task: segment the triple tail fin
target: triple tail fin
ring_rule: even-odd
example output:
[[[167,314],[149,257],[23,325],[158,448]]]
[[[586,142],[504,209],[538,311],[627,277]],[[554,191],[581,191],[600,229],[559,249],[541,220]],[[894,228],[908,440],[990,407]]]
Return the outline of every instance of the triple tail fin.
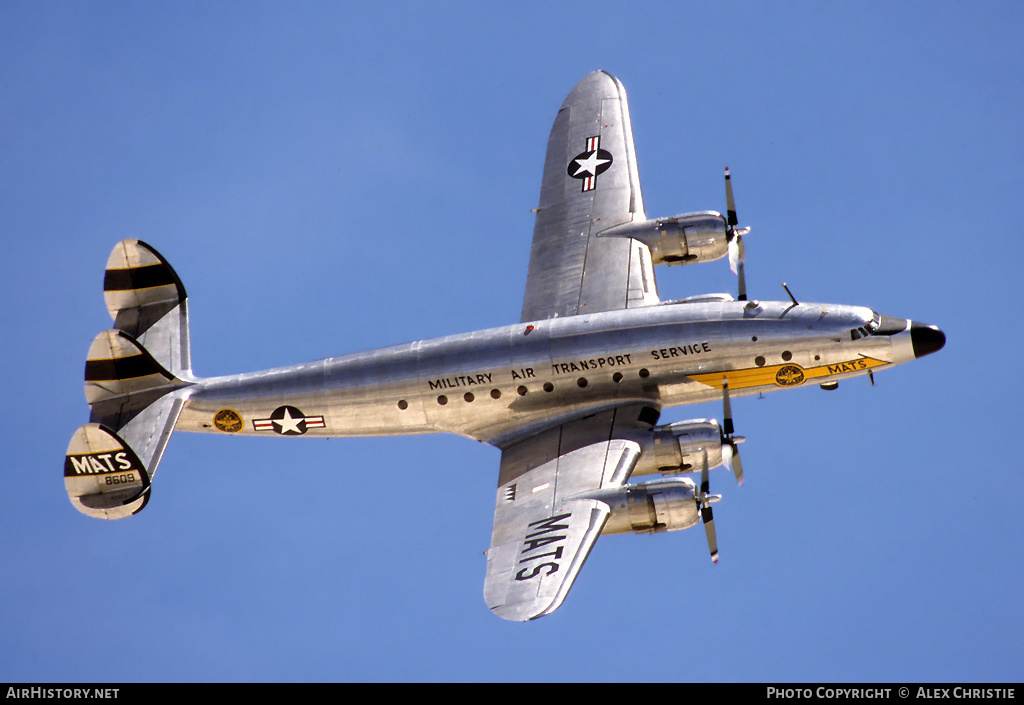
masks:
[[[154,249],[140,240],[125,240],[117,244],[109,257],[104,282],[104,296],[115,327],[99,334],[90,347],[85,369],[85,394],[91,410],[90,423],[77,429],[68,447],[64,470],[66,490],[73,505],[81,512],[99,518],[121,518],[139,512],[148,502],[152,478],[193,382],[188,335],[187,294],[172,266]]]

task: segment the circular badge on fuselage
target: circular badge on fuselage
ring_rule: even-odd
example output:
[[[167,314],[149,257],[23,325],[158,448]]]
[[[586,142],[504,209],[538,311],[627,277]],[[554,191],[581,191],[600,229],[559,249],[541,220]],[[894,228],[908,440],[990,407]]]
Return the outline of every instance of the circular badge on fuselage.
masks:
[[[778,370],[775,376],[775,382],[781,386],[792,386],[797,385],[803,382],[805,377],[803,371],[799,366],[793,365],[785,365]]]
[[[243,424],[241,416],[234,410],[227,408],[219,411],[214,415],[213,420],[214,426],[221,431],[228,433],[236,433],[242,429]]]

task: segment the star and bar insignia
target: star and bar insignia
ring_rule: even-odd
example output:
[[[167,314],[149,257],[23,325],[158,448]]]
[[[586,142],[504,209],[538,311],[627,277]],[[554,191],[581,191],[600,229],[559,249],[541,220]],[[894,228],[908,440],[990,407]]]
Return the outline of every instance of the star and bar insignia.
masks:
[[[585,151],[573,158],[568,165],[567,174],[571,177],[582,181],[582,192],[593,190],[597,185],[597,177],[609,168],[613,161],[612,153],[600,148],[600,136],[593,136],[586,140]]]
[[[324,428],[326,424],[323,416],[307,416],[297,407],[284,405],[279,407],[272,412],[269,418],[253,420],[254,431],[273,431],[282,435],[304,435],[309,428]]]

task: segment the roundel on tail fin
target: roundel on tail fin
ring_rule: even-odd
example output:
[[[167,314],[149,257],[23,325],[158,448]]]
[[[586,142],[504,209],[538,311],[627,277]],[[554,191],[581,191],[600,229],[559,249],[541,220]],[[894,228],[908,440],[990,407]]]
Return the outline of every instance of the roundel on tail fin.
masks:
[[[150,477],[146,468],[133,449],[111,430],[99,424],[91,423],[79,428],[72,437],[67,450],[64,471],[65,486],[72,505],[82,513],[98,518],[111,519],[123,518],[141,511],[149,499]]]

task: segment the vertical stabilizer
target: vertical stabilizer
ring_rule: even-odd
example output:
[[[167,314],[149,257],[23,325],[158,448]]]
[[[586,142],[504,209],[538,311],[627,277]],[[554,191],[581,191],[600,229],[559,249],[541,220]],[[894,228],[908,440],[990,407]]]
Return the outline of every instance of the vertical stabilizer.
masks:
[[[108,260],[104,280],[104,298],[115,328],[129,334],[171,373],[184,379],[191,378],[191,368],[186,291],[180,279],[172,267],[154,248],[137,239],[126,239],[115,246]]]
[[[193,382],[190,358],[186,291],[174,270],[160,254],[140,240],[125,240],[117,244],[109,257],[104,280],[104,297],[115,327],[99,334],[90,346],[85,367],[85,395],[90,408],[90,422],[76,430],[69,444],[64,465],[65,488],[74,507],[89,516],[108,519],[122,518],[137,513],[147,504],[150,494],[150,483]]]

